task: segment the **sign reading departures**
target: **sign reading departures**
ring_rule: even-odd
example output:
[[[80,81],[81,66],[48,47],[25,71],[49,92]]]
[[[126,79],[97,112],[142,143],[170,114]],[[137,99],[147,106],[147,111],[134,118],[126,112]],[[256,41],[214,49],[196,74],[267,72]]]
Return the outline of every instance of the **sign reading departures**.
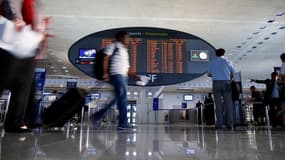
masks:
[[[131,71],[135,72],[140,75],[146,75],[150,77],[151,81],[148,86],[168,85],[185,82],[199,77],[207,72],[209,62],[214,56],[214,47],[204,40],[193,35],[178,31],[166,29],[145,27],[131,27],[129,28],[125,28],[111,29],[91,34],[81,39],[72,45],[72,46],[69,50],[68,56],[70,61],[75,67],[89,76],[94,77],[94,59],[96,56],[96,52],[114,42],[114,36],[118,31],[123,30],[128,32],[130,36],[130,42],[128,46],[128,49],[130,56]],[[130,80],[129,85],[135,85],[134,81]]]

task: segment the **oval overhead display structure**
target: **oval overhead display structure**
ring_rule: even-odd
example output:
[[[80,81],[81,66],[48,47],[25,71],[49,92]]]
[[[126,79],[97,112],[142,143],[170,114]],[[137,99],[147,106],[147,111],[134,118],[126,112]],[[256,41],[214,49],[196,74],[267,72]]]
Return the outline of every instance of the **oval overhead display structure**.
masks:
[[[130,27],[128,28],[122,28],[112,29],[94,33],[87,36],[74,43],[69,50],[68,56],[71,63],[78,69],[89,76],[95,77],[93,69],[96,53],[101,49],[114,42],[114,35],[119,31],[123,30],[129,33],[130,37],[130,42],[128,46],[128,49],[130,56],[131,71],[135,72],[140,75],[148,75],[151,79],[149,86],[169,85],[189,81],[201,76],[207,72],[209,61],[214,58],[215,48],[210,44],[204,40],[196,36],[183,32],[168,29],[144,27]],[[135,85],[134,81],[130,79],[129,82],[130,85]]]

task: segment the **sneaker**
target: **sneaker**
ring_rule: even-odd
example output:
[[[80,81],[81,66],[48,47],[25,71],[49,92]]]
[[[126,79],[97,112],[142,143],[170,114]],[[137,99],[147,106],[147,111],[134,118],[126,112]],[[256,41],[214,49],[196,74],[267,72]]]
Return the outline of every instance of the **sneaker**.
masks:
[[[118,131],[125,131],[131,128],[119,126],[117,128]]]
[[[137,129],[135,128],[137,127],[128,125],[126,126],[119,126],[118,125],[117,130],[128,130]]]

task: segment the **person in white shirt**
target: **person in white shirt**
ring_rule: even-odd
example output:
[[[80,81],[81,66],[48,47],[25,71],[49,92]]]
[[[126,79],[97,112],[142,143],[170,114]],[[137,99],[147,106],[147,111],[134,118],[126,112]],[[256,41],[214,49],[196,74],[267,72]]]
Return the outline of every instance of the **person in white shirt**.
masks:
[[[104,57],[103,68],[103,73],[104,71],[103,77],[104,81],[109,81],[110,83],[114,88],[117,103],[117,107],[119,111],[119,123],[117,129],[120,130],[124,130],[130,128],[128,124],[127,113],[127,105],[128,101],[127,98],[127,94],[128,76],[130,76],[139,81],[139,77],[129,71],[130,66],[129,59],[128,48],[127,50],[128,41],[129,37],[127,32],[123,31],[119,31],[116,35],[116,42],[110,45],[105,48],[104,52],[107,56]]]
[[[208,77],[212,77],[213,83],[213,91],[215,104],[216,120],[216,128],[218,129],[222,129],[224,124],[223,115],[223,111],[222,106],[226,106],[225,107],[226,119],[226,126],[228,129],[232,129],[234,124],[233,123],[233,107],[232,94],[231,81],[233,78],[234,72],[235,72],[232,64],[230,60],[229,60],[224,57],[225,53],[225,49],[218,49],[217,48],[216,53],[217,58],[210,62],[210,63],[208,71]],[[222,102],[224,102],[224,105],[223,104]]]

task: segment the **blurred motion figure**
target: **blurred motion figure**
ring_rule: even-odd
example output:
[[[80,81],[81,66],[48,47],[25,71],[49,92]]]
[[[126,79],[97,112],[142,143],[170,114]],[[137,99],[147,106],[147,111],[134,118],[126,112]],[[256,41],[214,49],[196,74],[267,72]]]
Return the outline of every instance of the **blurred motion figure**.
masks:
[[[19,58],[14,56],[8,51],[0,47],[0,93],[5,89],[11,90],[12,95],[11,96],[9,108],[6,118],[4,126],[6,131],[11,132],[28,132],[30,131],[25,124],[24,119],[25,114],[29,99],[30,92],[32,87],[32,81],[34,72],[35,62],[35,53],[31,54],[33,56],[28,56],[23,58]],[[50,19],[45,19],[38,24],[38,18],[36,13],[35,0],[0,0],[0,12],[2,16],[14,22],[17,31],[21,32],[22,28],[27,25],[31,25],[31,27],[34,31],[39,32],[43,35],[43,41],[45,41],[47,37],[45,25],[47,21],[50,21]]]

